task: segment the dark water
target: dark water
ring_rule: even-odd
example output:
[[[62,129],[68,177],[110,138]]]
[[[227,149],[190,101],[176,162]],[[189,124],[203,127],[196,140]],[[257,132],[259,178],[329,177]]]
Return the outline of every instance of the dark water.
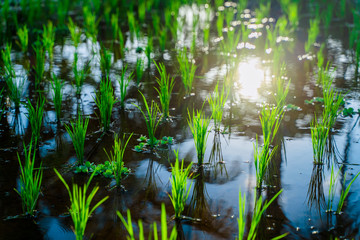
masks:
[[[183,31],[178,33],[178,42],[168,40],[165,52],[161,53],[155,39],[152,59],[165,64],[169,73],[175,77],[175,86],[171,101],[172,122],[161,123],[156,136],[173,136],[176,144],[155,154],[136,153],[130,150],[138,143],[136,139],[141,135],[148,135],[142,114],[131,103],[142,104],[135,82],[131,82],[128,90],[125,110],[116,104],[113,111],[111,131],[99,140],[101,135],[99,122],[95,114],[97,110],[93,98],[101,80],[99,54],[95,55],[91,64],[91,73],[83,86],[81,98],[77,98],[71,83],[73,78],[72,67],[74,49],[69,35],[58,31],[51,70],[65,80],[63,111],[63,123],[68,123],[71,118],[75,118],[78,110],[91,118],[84,151],[88,161],[98,163],[108,160],[103,149],[111,150],[113,142],[113,133],[134,133],[125,154],[125,165],[132,169],[131,173],[123,182],[125,190],[111,189],[111,180],[100,177],[94,177],[100,188],[95,201],[109,195],[108,200],[97,209],[87,225],[86,232],[87,239],[125,239],[126,233],[115,211],[125,214],[127,209],[131,210],[133,222],[141,219],[147,229],[152,222],[160,220],[161,203],[165,203],[170,227],[175,223],[169,219],[174,213],[168,194],[172,191],[169,179],[171,172],[170,164],[174,159],[173,150],[179,149],[180,158],[188,162],[197,162],[195,146],[187,121],[187,109],[200,108],[218,81],[223,82],[226,74],[226,56],[219,55],[214,15],[212,23],[209,49],[204,50],[202,40],[202,17],[199,23],[195,58],[198,68],[196,74],[201,77],[195,80],[191,97],[185,97],[176,59],[176,49],[191,45],[191,18],[194,12],[200,11],[200,16],[204,15],[204,5],[182,5],[178,15],[187,19]],[[307,105],[303,102],[321,94],[321,90],[316,85],[316,59],[299,59],[304,53],[303,47],[307,37],[308,20],[311,16],[308,2],[303,2],[300,14],[300,24],[297,30],[290,34],[291,42],[281,42],[286,50],[284,61],[287,66],[287,75],[291,80],[288,103],[301,107],[301,111],[286,111],[281,127],[278,142],[281,150],[272,161],[269,180],[272,186],[262,192],[265,197],[270,198],[282,188],[282,193],[269,208],[259,230],[258,239],[268,239],[289,231],[288,239],[328,239],[332,236],[359,239],[359,201],[360,181],[354,181],[341,215],[330,215],[325,212],[324,201],[328,195],[330,172],[328,163],[321,166],[313,165],[310,124],[315,111],[320,112],[321,105]],[[271,88],[272,74],[271,54],[266,54],[264,45],[265,27],[273,23],[264,23],[263,27],[252,31],[264,33],[259,38],[248,40],[256,49],[243,49],[236,51],[238,60],[232,99],[227,102],[222,127],[228,127],[228,134],[216,134],[212,130],[208,137],[204,168],[199,169],[197,178],[193,180],[192,189],[184,214],[201,221],[184,221],[178,226],[179,234],[184,239],[235,239],[237,232],[238,202],[239,190],[246,194],[246,205],[249,221],[252,212],[254,189],[256,183],[253,159],[253,145],[256,134],[262,135],[258,112],[263,101],[272,101]],[[76,239],[71,229],[72,221],[67,212],[69,201],[66,189],[53,172],[53,168],[59,169],[67,182],[84,183],[89,176],[66,171],[69,165],[77,160],[71,140],[63,125],[57,125],[49,83],[44,88],[47,100],[37,161],[43,161],[44,173],[42,192],[37,207],[39,214],[35,220],[21,217],[12,218],[22,213],[20,198],[14,190],[19,184],[19,168],[17,153],[22,151],[22,142],[29,140],[31,132],[26,116],[26,108],[22,105],[18,114],[10,107],[1,121],[0,132],[0,239]],[[346,107],[359,108],[359,89],[352,53],[348,46],[348,27],[352,20],[350,15],[344,19],[334,17],[329,29],[322,28],[317,42],[326,44],[326,55],[336,69],[335,87],[346,93]],[[337,150],[337,162],[343,164],[340,179],[343,183],[345,170],[347,184],[359,170],[360,140],[359,122],[356,115],[352,118],[340,115],[332,135],[333,143]],[[131,42],[127,26],[122,25],[128,51],[122,59],[114,57],[110,75],[115,89],[115,95],[119,97],[119,86],[115,80],[124,65],[128,64],[130,70],[134,70],[137,58],[142,57],[146,63],[145,53],[136,53],[136,46],[146,47],[146,34],[136,43]],[[31,76],[27,77],[23,65],[27,58],[14,46],[12,57],[17,74],[26,78],[25,96],[31,99],[34,95]],[[158,98],[154,89],[157,70],[152,62],[146,69],[140,88],[148,100]],[[98,52],[99,46],[83,39],[78,50],[81,63],[92,58],[92,47]],[[111,28],[101,21],[99,39],[106,47],[111,45]],[[281,13],[280,7],[274,2],[270,17],[277,18]],[[339,199],[341,188],[339,183],[335,198],[335,205]],[[205,103],[204,110],[210,115],[209,106]],[[151,23],[143,25],[144,34]],[[50,65],[46,62],[46,75],[50,70]],[[74,18],[82,10],[71,13]],[[248,6],[254,11],[254,2]],[[212,153],[218,157],[210,158]]]

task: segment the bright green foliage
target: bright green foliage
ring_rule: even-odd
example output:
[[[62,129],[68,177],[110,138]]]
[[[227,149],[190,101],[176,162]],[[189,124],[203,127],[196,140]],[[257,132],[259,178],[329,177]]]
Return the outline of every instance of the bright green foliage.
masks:
[[[81,36],[82,32],[80,28],[75,24],[71,18],[69,18],[68,23],[67,25],[70,32],[71,38],[76,49],[77,49],[79,44],[81,41]]]
[[[137,86],[139,86],[140,82],[142,79],[144,72],[145,64],[144,66],[144,61],[140,58],[138,58],[136,64],[136,74]]]
[[[329,192],[327,204],[327,211],[332,211],[333,203],[335,195],[335,193],[337,186],[337,179],[340,172],[342,168],[342,166],[341,166],[335,176],[334,170],[334,166],[332,164],[331,166],[330,178],[329,185]]]
[[[165,66],[163,63],[156,64],[156,62],[154,62],[157,69],[160,75],[160,78],[157,78],[158,88],[155,87],[155,90],[158,92],[161,106],[163,115],[164,119],[165,118],[169,117],[169,109],[172,91],[175,83],[173,78],[170,79],[170,76],[167,74]]]
[[[130,32],[131,39],[133,39],[135,33],[137,39],[139,39],[140,35],[140,27],[138,23],[135,18],[134,13],[132,11],[128,11],[127,13],[128,19],[128,24]]]
[[[305,52],[308,53],[310,52],[311,48],[316,41],[317,38],[320,32],[319,26],[320,22],[320,20],[316,18],[317,19],[310,19],[310,26],[308,30],[308,39],[306,43],[305,44]]]
[[[112,57],[111,52],[103,48],[100,54],[100,66],[101,70],[105,77],[109,77],[110,73],[110,69],[112,64]]]
[[[217,19],[216,24],[218,35],[220,37],[224,36],[223,35],[224,21],[224,16],[222,12],[219,12]]]
[[[108,157],[116,183],[116,184],[119,188],[121,185],[122,176],[126,173],[128,172],[128,170],[124,165],[124,153],[127,145],[129,141],[133,134],[132,134],[127,138],[129,139],[125,140],[125,134],[121,140],[116,134],[115,137],[114,142],[113,151],[109,154],[104,150]]]
[[[100,89],[98,93],[96,94],[96,98],[94,98],[94,100],[100,112],[100,116],[98,116],[99,118],[104,131],[105,132],[109,130],[113,106],[117,101],[116,97],[115,99],[113,88],[110,79],[107,77],[100,82]]]
[[[81,91],[84,81],[90,70],[90,62],[86,62],[88,63],[80,70],[78,68],[78,53],[76,52],[75,51],[74,56],[73,69],[75,85],[76,87],[76,94],[79,95],[81,94]]]
[[[105,201],[107,200],[108,196],[103,198],[92,207],[90,206],[93,199],[99,188],[98,186],[94,187],[88,195],[89,186],[93,177],[96,175],[93,173],[86,184],[82,187],[80,187],[76,184],[73,183],[72,190],[58,171],[54,169],[55,172],[58,176],[65,186],[68,192],[70,199],[70,204],[69,210],[74,226],[73,230],[75,234],[77,240],[82,240],[85,233],[87,222],[92,213]]]
[[[266,105],[264,105],[261,111],[259,116],[263,134],[264,142],[268,142],[270,144],[272,143],[275,137],[280,126],[280,124],[284,115],[284,111],[283,107],[278,107],[280,106],[273,107]]]
[[[10,43],[6,43],[5,47],[6,48],[1,51],[1,55],[3,63],[2,74],[4,74],[6,78],[11,78],[11,81],[15,76],[15,71],[13,68],[13,66],[11,60],[11,52],[12,46]]]
[[[119,41],[120,49],[121,56],[124,56],[124,53],[126,49],[125,48],[125,42],[123,34],[120,28],[118,32],[118,37]]]
[[[45,67],[45,52],[42,43],[39,41],[38,41],[33,45],[33,49],[35,53],[35,66],[33,66],[33,67],[35,71],[35,86],[38,88],[44,77]]]
[[[261,1],[259,7],[255,9],[255,14],[258,22],[261,22],[262,20],[263,19],[269,17],[271,8],[271,1],[266,1],[266,3]]]
[[[325,154],[326,144],[329,133],[328,123],[326,119],[324,117],[322,120],[318,120],[316,116],[315,116],[310,126],[311,126],[311,134],[313,151],[314,163],[317,164],[322,164]]]
[[[282,109],[286,104],[286,100],[289,90],[291,80],[290,82],[290,79],[286,85],[285,80],[285,64],[283,64],[281,68],[280,73],[277,77],[276,75],[275,83],[276,93],[274,94],[274,98],[276,102],[277,106],[277,109]]]
[[[28,30],[26,25],[24,25],[23,28],[19,28],[17,31],[17,33],[19,40],[18,45],[20,46],[23,53],[26,53],[28,49]]]
[[[97,39],[98,31],[98,27],[99,21],[96,20],[96,14],[92,12],[91,11],[88,6],[84,6],[83,8],[84,20],[84,27],[86,31],[86,34],[87,38],[91,39],[93,43],[96,43]]]
[[[27,103],[26,104],[26,108],[28,112],[28,116],[27,117],[31,126],[32,138],[36,145],[38,142],[40,135],[41,128],[44,111],[45,98],[41,97],[40,97],[37,102],[35,108],[31,103],[29,99]]]
[[[188,188],[187,182],[189,178],[191,170],[192,165],[192,161],[185,169],[184,164],[184,160],[181,161],[181,167],[179,161],[178,151],[174,151],[176,157],[175,164],[176,165],[171,165],[172,167],[172,174],[170,180],[172,188],[172,192],[171,197],[169,193],[169,197],[173,205],[175,213],[175,218],[176,218],[180,219],[190,192],[192,184],[192,182]]]
[[[151,58],[151,54],[153,51],[153,38],[150,33],[148,34],[147,45],[145,49],[145,53],[146,55],[148,60],[148,64],[150,64]]]
[[[139,234],[139,238],[135,238],[135,235],[133,227],[133,223],[132,223],[130,210],[128,208],[127,213],[127,222],[125,219],[118,210],[117,214],[121,220],[121,221],[124,225],[128,233],[127,240],[134,240],[138,239],[141,240],[145,240],[145,237],[142,222],[140,219],[138,222]],[[167,226],[166,213],[165,206],[163,203],[161,206],[161,240],[175,240],[177,239],[177,235],[176,228],[172,228],[170,235],[169,237],[167,231]],[[153,224],[153,236],[154,240],[158,240],[159,238],[158,234],[157,225],[155,221]],[[148,240],[152,239],[152,237],[150,234]]]
[[[120,78],[117,79],[119,84],[120,90],[120,103],[122,108],[124,108],[124,104],[127,91],[127,88],[130,82],[133,78],[134,76],[134,72],[130,73],[129,77],[126,80],[125,78],[125,74],[127,69],[127,65],[125,65],[125,66],[122,70],[122,72]]]
[[[86,133],[89,121],[89,118],[86,118],[84,122],[83,119],[81,115],[77,118],[77,120],[73,122],[70,122],[70,126],[66,125],[65,126],[66,129],[72,140],[73,144],[77,157],[78,161],[78,165],[83,165],[84,161],[84,148]]]
[[[165,51],[166,44],[167,40],[167,31],[166,27],[163,27],[159,32],[159,37],[158,42],[159,40],[160,49],[162,52]]]
[[[53,101],[57,118],[58,120],[59,121],[62,115],[61,110],[63,94],[63,89],[64,83],[61,79],[57,78],[55,74],[54,73],[52,79],[51,83],[51,87],[53,92]]]
[[[53,57],[53,49],[55,42],[55,31],[56,29],[51,21],[49,21],[47,25],[48,26],[43,25],[43,30],[42,39],[43,45],[46,50],[48,53],[50,61],[52,61]]]
[[[236,239],[239,240],[243,240],[245,235],[246,225],[246,208],[245,210],[246,204],[246,195],[245,193],[242,197],[241,190],[239,190],[239,218],[237,219],[238,223],[238,235]]]
[[[325,61],[324,53],[325,45],[326,44],[322,43],[320,48],[318,52],[317,53],[317,65],[320,73],[320,68],[321,70],[323,66]]]
[[[223,86],[221,91],[220,93],[218,87],[219,83],[217,83],[217,84],[212,95],[210,94],[208,98],[209,105],[212,112],[212,119],[214,120],[215,130],[216,131],[220,131],[220,127],[223,116],[224,108],[230,92],[225,89],[225,86]]]
[[[120,30],[119,25],[119,17],[117,13],[116,14],[112,14],[111,17],[111,25],[113,34],[113,38],[116,39],[118,38],[119,28]]]
[[[146,1],[140,1],[140,3],[138,5],[138,15],[139,21],[143,23],[145,21],[146,13]]]
[[[185,47],[182,51],[179,51],[179,53],[177,57],[180,67],[181,78],[185,88],[186,94],[190,94],[192,89],[193,81],[195,77],[196,65],[192,62],[190,63],[187,55],[187,51]]]
[[[36,146],[33,150],[33,142],[31,141],[27,150],[24,143],[24,149],[25,161],[24,166],[21,162],[19,154],[17,153],[19,163],[20,167],[20,190],[14,189],[20,196],[22,200],[22,204],[23,212],[34,216],[34,212],[38,198],[40,194],[40,190],[43,176],[42,163],[40,165],[36,170],[35,166]]]
[[[152,100],[151,102],[151,106],[149,108],[149,106],[144,95],[139,91],[143,99],[145,108],[144,112],[138,105],[135,105],[141,112],[144,118],[145,118],[145,122],[147,127],[149,137],[148,142],[150,146],[150,148],[152,148],[156,145],[158,141],[155,136],[156,130],[162,118],[157,116],[161,113],[160,112],[158,105]],[[145,111],[146,111],[147,114],[145,114]]]
[[[210,118],[206,118],[205,115],[202,110],[198,110],[195,112],[194,109],[191,117],[189,110],[188,113],[188,124],[191,130],[194,140],[197,153],[198,165],[202,165],[203,163],[206,147],[207,140],[209,133],[208,129],[210,122]]]
[[[336,211],[339,215],[340,214],[344,204],[346,198],[349,192],[351,187],[354,182],[358,177],[360,174],[360,172],[356,174],[345,189],[346,179],[347,174],[345,172],[344,178],[343,187],[342,189],[340,198],[338,206]]]
[[[224,55],[228,56],[236,51],[237,46],[240,40],[241,35],[241,31],[238,31],[236,34],[235,30],[229,30],[226,37],[221,43],[221,50],[222,50]]]

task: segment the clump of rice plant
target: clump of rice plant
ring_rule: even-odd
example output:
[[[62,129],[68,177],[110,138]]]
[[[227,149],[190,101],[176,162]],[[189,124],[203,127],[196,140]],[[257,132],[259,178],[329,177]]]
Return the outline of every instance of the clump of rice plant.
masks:
[[[198,110],[195,112],[194,109],[191,117],[189,110],[188,113],[188,124],[192,133],[194,140],[197,153],[198,165],[202,165],[203,163],[206,147],[207,140],[209,133],[208,129],[209,127],[210,122],[210,118],[206,118],[205,115],[202,110]]]
[[[186,94],[190,94],[192,89],[193,82],[195,77],[196,65],[192,62],[190,63],[187,55],[187,51],[185,47],[183,50],[179,51],[177,58],[179,64],[181,76],[181,78],[185,88]]]
[[[103,48],[100,54],[100,67],[103,74],[105,74],[106,77],[108,77],[110,73],[110,70],[112,62],[112,57],[111,52]]]
[[[176,229],[177,228],[173,227],[169,237],[168,235],[166,215],[165,205],[163,203],[161,206],[161,239],[164,240],[176,240],[177,238],[177,234]],[[117,214],[124,225],[128,233],[127,239],[130,240],[136,240],[132,222],[130,210],[128,208],[127,213],[127,222],[125,219],[118,210]],[[139,233],[139,239],[145,239],[142,222],[140,219],[138,223]],[[155,221],[153,224],[153,236],[155,240],[159,239],[157,227],[157,225]],[[148,239],[152,239],[150,234]]]
[[[42,43],[39,41],[38,41],[33,45],[33,49],[35,53],[35,66],[33,66],[35,73],[35,87],[39,87],[39,86],[42,81],[44,77],[45,67],[45,52]]]
[[[316,164],[322,164],[325,154],[326,144],[329,133],[329,130],[327,120],[324,118],[320,120],[317,119],[316,114],[314,118],[314,119],[310,125],[311,127],[311,133],[312,143],[314,162]]]
[[[103,128],[104,132],[108,131],[110,126],[112,112],[113,106],[117,101],[117,100],[114,95],[113,88],[110,79],[107,77],[101,81],[100,84],[100,89],[96,96],[94,100],[100,112],[100,117],[99,115],[100,122]]]
[[[159,39],[158,39],[160,47],[160,49],[163,53],[165,51],[167,39],[167,29],[168,28],[164,27],[160,30],[159,31]]]
[[[134,72],[130,73],[129,77],[126,80],[125,78],[125,74],[127,69],[127,65],[126,64],[124,68],[123,66],[122,72],[120,76],[121,77],[117,79],[119,84],[120,90],[120,104],[123,109],[124,107],[125,99],[127,91],[127,88],[130,82],[133,78],[134,76]]]
[[[7,94],[10,99],[13,103],[16,109],[18,110],[20,106],[22,96],[23,96],[24,79],[22,78],[18,81],[16,81],[16,79],[12,77],[6,77],[5,80],[7,88]]]
[[[78,67],[78,53],[76,52],[75,51],[74,56],[73,68],[75,87],[76,85],[76,94],[80,96],[81,92],[84,81],[90,70],[90,61],[87,62],[83,68],[84,69],[79,70]]]
[[[19,39],[18,45],[20,46],[23,53],[26,53],[28,49],[28,30],[26,25],[24,25],[23,28],[18,28],[17,33],[17,35]]]
[[[52,79],[51,83],[51,87],[53,92],[53,101],[57,118],[58,120],[59,121],[62,115],[61,110],[63,94],[63,89],[64,83],[61,79],[57,78],[55,74],[54,73]]]
[[[222,12],[218,12],[218,18],[217,16],[216,26],[219,38],[220,37],[224,36],[223,35],[224,21],[224,16]]]
[[[219,83],[217,83],[215,88],[212,94],[209,95],[208,100],[209,105],[212,112],[212,118],[214,121],[215,128],[214,126],[215,131],[219,132],[220,130],[221,121],[222,121],[225,104],[227,100],[229,95],[229,91],[226,91],[225,86],[223,86],[221,91],[220,93],[218,87]]]
[[[156,130],[162,118],[161,115],[159,118],[158,115],[160,114],[160,110],[158,106],[152,99],[151,104],[150,106],[149,106],[144,95],[139,91],[143,99],[145,108],[144,112],[141,107],[137,105],[135,105],[141,112],[144,118],[145,118],[145,122],[147,127],[149,137],[148,140],[148,145],[149,145],[152,150],[158,142],[158,141],[155,136]]]
[[[117,12],[116,14],[112,14],[111,17],[111,21],[110,19],[111,25],[113,36],[114,39],[118,39],[119,27],[119,17]]]
[[[56,27],[54,27],[52,22],[50,20],[46,26],[44,24],[43,29],[42,40],[44,47],[48,53],[50,61],[51,62],[53,58],[53,49],[55,42],[55,33]]]
[[[138,23],[135,18],[134,13],[132,11],[128,11],[127,13],[128,19],[128,23],[130,34],[131,40],[133,40],[135,33],[135,35],[138,40],[140,36],[140,27]]]
[[[78,162],[78,165],[83,165],[84,161],[84,148],[86,133],[89,121],[89,118],[86,118],[84,121],[81,115],[77,118],[76,122],[75,120],[70,122],[70,127],[69,125],[65,125],[65,127],[72,140],[73,144],[76,154]]]
[[[13,68],[13,66],[11,60],[11,52],[12,46],[10,43],[6,43],[5,47],[6,48],[1,51],[1,55],[3,63],[2,72],[4,74],[6,78],[14,78],[15,76],[15,71]]]
[[[309,53],[314,43],[315,43],[320,31],[319,27],[320,21],[319,19],[315,18],[316,19],[311,19],[309,20],[310,26],[308,30],[308,39],[305,43],[305,52],[308,53]]]
[[[278,106],[274,107],[269,106],[265,104],[260,112],[260,116],[259,116],[263,134],[264,142],[269,142],[270,145],[273,141],[275,137],[280,126],[280,124],[284,115],[284,110],[283,108]]]
[[[169,109],[172,91],[175,83],[173,78],[170,79],[170,76],[167,74],[165,66],[163,63],[156,64],[156,62],[154,62],[157,69],[160,75],[160,78],[157,78],[158,88],[155,87],[155,90],[158,92],[163,115],[164,118],[168,118],[170,116],[169,113]]]
[[[75,24],[71,18],[69,18],[68,23],[67,25],[70,32],[71,38],[76,49],[77,49],[79,44],[81,41],[81,36],[82,32],[80,28]]]
[[[191,166],[192,168],[192,161],[185,169],[184,164],[184,160],[181,161],[181,167],[179,161],[178,151],[174,151],[176,157],[175,164],[170,166],[172,166],[172,174],[170,180],[172,188],[171,197],[169,193],[169,197],[173,205],[175,213],[175,218],[180,219],[186,203],[188,197],[191,189],[192,183],[188,186],[187,182],[190,176]]]
[[[284,77],[285,73],[285,65],[284,63],[280,69],[280,74],[276,77],[275,84],[276,92],[274,95],[274,96],[277,106],[278,109],[283,109],[286,104],[286,100],[289,90],[291,80],[290,82],[290,79],[286,85],[285,80],[286,78]]]
[[[40,190],[43,176],[42,162],[38,168],[35,168],[36,148],[31,141],[27,149],[24,143],[24,151],[25,161],[22,165],[18,152],[17,155],[20,167],[20,190],[13,189],[18,193],[22,200],[22,204],[23,212],[34,216],[34,213],[38,198],[40,194]]]
[[[120,48],[120,52],[121,56],[124,56],[124,53],[126,49],[125,46],[125,42],[123,34],[121,30],[122,29],[119,29],[118,34],[119,44]]]
[[[26,104],[26,108],[28,112],[28,116],[27,117],[29,121],[31,128],[32,138],[35,143],[35,145],[37,144],[40,136],[40,134],[42,123],[43,116],[44,112],[45,98],[41,97],[37,100],[36,106],[34,107],[31,103],[29,99],[27,103]]]
[[[138,87],[140,83],[140,82],[142,79],[144,73],[144,69],[145,67],[143,59],[139,58],[138,58],[136,62],[136,81]]]
[[[85,33],[86,33],[87,38],[91,39],[91,41],[95,44],[97,40],[99,20],[96,20],[96,14],[91,11],[88,6],[84,6],[83,8],[84,22],[84,27],[86,31]]]
[[[221,48],[223,52],[226,56],[228,56],[233,53],[236,49],[238,45],[241,36],[241,32],[239,30],[236,34],[235,30],[229,30],[227,33],[226,37],[221,43]]]
[[[149,32],[147,40],[147,46],[145,48],[145,53],[147,57],[148,61],[148,65],[150,65],[151,58],[151,54],[153,51],[153,38]]]
[[[116,184],[119,188],[121,185],[121,181],[123,177],[124,174],[128,172],[128,170],[124,165],[124,153],[127,145],[129,141],[133,134],[132,134],[127,138],[129,139],[125,140],[125,134],[121,140],[116,134],[114,141],[113,152],[110,151],[110,155],[104,150],[107,156],[112,167],[112,171],[115,179],[116,180]]]
[[[94,172],[91,176],[86,184],[82,187],[74,183],[71,189],[59,172],[54,168],[55,173],[57,174],[59,178],[65,186],[68,192],[70,199],[70,204],[69,210],[74,226],[73,230],[75,234],[77,240],[82,240],[85,233],[87,222],[92,213],[105,201],[108,199],[108,195],[99,201],[91,208],[91,203],[100,187],[97,186],[92,189],[90,193],[88,193],[89,188],[91,181],[95,175]]]

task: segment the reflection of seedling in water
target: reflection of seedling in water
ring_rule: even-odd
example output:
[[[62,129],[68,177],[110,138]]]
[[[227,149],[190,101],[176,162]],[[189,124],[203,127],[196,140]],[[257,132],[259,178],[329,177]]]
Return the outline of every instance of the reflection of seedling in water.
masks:
[[[176,240],[177,238],[177,234],[176,229],[174,226],[172,229],[169,237],[168,238],[167,229],[167,225],[165,205],[163,203],[161,206],[161,239],[164,240]],[[135,240],[135,234],[133,228],[133,224],[131,218],[130,210],[128,208],[127,215],[127,222],[125,219],[118,210],[117,214],[121,220],[125,227],[128,233],[127,239],[131,240]],[[138,224],[139,230],[140,228],[139,235],[139,239],[145,239],[145,237],[141,220],[139,220]],[[158,232],[156,222],[154,222],[153,225],[153,235],[154,239],[159,239],[158,236]],[[152,239],[150,234],[148,239]]]
[[[93,199],[99,188],[98,186],[94,187],[88,195],[88,190],[91,182],[95,174],[93,173],[86,184],[82,187],[80,187],[76,184],[73,183],[71,191],[69,186],[59,172],[55,168],[54,170],[58,176],[61,181],[65,186],[68,192],[70,199],[70,205],[69,210],[74,226],[73,230],[76,236],[76,240],[82,240],[85,233],[85,229],[89,218],[94,211],[105,201],[107,200],[108,196],[104,197],[99,201],[92,207],[90,206]]]
[[[125,74],[127,69],[127,65],[124,66],[126,67],[123,67],[120,78],[117,79],[119,84],[120,92],[120,103],[122,108],[124,108],[124,104],[127,91],[127,88],[130,82],[133,78],[134,76],[134,72],[130,73],[129,77],[126,80],[125,78]]]
[[[61,79],[57,78],[55,74],[53,74],[53,77],[51,82],[51,86],[53,93],[53,101],[55,109],[56,115],[59,122],[60,119],[62,114],[61,113],[61,109],[63,94],[63,89],[64,83]]]
[[[95,102],[100,112],[100,116],[98,116],[104,132],[108,131],[110,126],[112,112],[113,106],[117,101],[115,98],[112,85],[110,80],[107,76],[106,78],[101,80],[100,84],[100,88],[99,91],[94,99]]]
[[[76,25],[70,17],[68,21],[69,22],[68,25],[67,25],[70,32],[71,38],[76,49],[77,49],[79,44],[81,40],[81,36],[82,32],[80,28],[77,26]]]
[[[51,21],[49,21],[46,27],[44,24],[43,27],[42,41],[45,49],[48,53],[50,61],[51,62],[53,58],[53,49],[55,42],[55,31],[56,29]]]
[[[157,69],[160,75],[160,78],[157,78],[158,88],[155,87],[155,90],[158,92],[160,100],[163,116],[165,119],[169,117],[169,109],[171,96],[174,85],[174,78],[170,78],[166,71],[165,65],[161,63],[159,63],[159,65],[154,62]]]
[[[223,115],[225,104],[229,95],[229,91],[226,90],[224,84],[220,93],[218,87],[219,83],[220,82],[218,82],[213,93],[213,94],[208,97],[208,101],[212,112],[212,119],[214,120],[215,130],[216,131],[220,131],[220,127],[223,116]]]
[[[186,94],[190,94],[192,89],[193,81],[195,77],[196,66],[193,62],[189,63],[189,58],[188,60],[187,51],[185,47],[183,50],[179,51],[179,53],[177,57],[180,67],[181,78],[185,88]]]
[[[189,110],[188,113],[188,124],[192,133],[197,153],[198,165],[202,165],[205,153],[207,140],[209,134],[208,129],[210,122],[210,118],[206,118],[205,115],[202,110],[198,110],[195,112],[194,109],[191,117]]]
[[[38,142],[40,136],[40,132],[42,124],[43,115],[44,111],[45,98],[41,97],[40,97],[37,102],[35,108],[31,103],[29,99],[27,103],[26,102],[26,107],[28,112],[28,116],[27,117],[31,126],[32,138],[35,144],[35,146]]]
[[[173,205],[175,213],[175,218],[180,219],[186,203],[188,197],[191,189],[192,184],[191,182],[189,188],[187,183],[190,176],[191,166],[192,168],[192,161],[185,169],[184,164],[184,160],[181,161],[181,167],[179,161],[178,151],[174,151],[176,158],[175,163],[172,167],[172,174],[170,180],[172,188],[172,192],[171,197],[169,194],[169,197]]]
[[[17,33],[17,35],[19,39],[18,45],[20,46],[23,53],[26,53],[28,49],[28,30],[26,25],[24,25],[23,28],[18,28]]]
[[[24,143],[24,149],[25,161],[24,166],[21,162],[19,154],[17,154],[18,159],[20,167],[20,190],[14,189],[20,196],[22,200],[22,204],[23,212],[29,214],[33,216],[37,201],[40,194],[40,190],[43,176],[42,163],[40,164],[39,168],[35,169],[35,164],[36,148],[33,144],[32,140],[29,145],[28,150]]]
[[[70,122],[70,126],[66,125],[65,126],[66,129],[72,140],[73,144],[77,157],[78,161],[78,165],[83,165],[84,161],[84,148],[86,133],[89,121],[89,118],[86,118],[84,122],[83,119],[81,115],[77,118],[77,120],[73,122]]]

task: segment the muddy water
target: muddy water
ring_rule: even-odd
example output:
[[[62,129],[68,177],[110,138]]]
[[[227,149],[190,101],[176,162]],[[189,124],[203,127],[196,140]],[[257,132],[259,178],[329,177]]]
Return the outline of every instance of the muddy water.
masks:
[[[168,72],[175,77],[175,86],[171,101],[172,121],[160,124],[156,137],[173,136],[176,142],[166,150],[159,150],[156,154],[138,153],[131,150],[139,142],[135,139],[148,133],[141,113],[131,104],[142,104],[135,82],[131,82],[127,93],[125,110],[116,104],[113,111],[111,133],[101,136],[96,106],[93,99],[101,79],[98,53],[91,63],[91,73],[84,84],[80,98],[76,97],[74,89],[71,84],[73,55],[75,50],[68,35],[61,38],[54,47],[54,62],[52,66],[46,65],[47,75],[50,69],[65,80],[63,111],[63,123],[67,123],[80,111],[91,118],[85,148],[86,159],[97,164],[108,159],[103,149],[111,150],[113,142],[113,133],[134,133],[125,155],[125,165],[131,169],[131,173],[123,182],[124,190],[112,189],[113,181],[100,177],[95,177],[95,182],[101,187],[94,201],[109,195],[108,200],[98,208],[88,223],[86,233],[87,239],[124,239],[126,233],[115,211],[125,214],[130,209],[134,221],[141,219],[147,229],[152,222],[160,220],[160,203],[165,203],[170,226],[175,224],[170,219],[174,213],[168,194],[171,190],[169,179],[174,156],[173,151],[179,149],[179,154],[187,163],[196,162],[196,152],[190,130],[187,124],[187,109],[200,108],[218,81],[223,82],[226,74],[226,57],[219,54],[216,29],[212,29],[210,47],[204,50],[200,30],[195,55],[198,77],[195,81],[191,96],[185,97],[181,80],[179,76],[175,47],[191,46],[191,21],[179,35],[179,42],[169,41],[165,52],[161,53],[156,44],[152,58],[165,63]],[[320,166],[313,164],[310,130],[310,122],[315,112],[321,109],[320,105],[307,105],[303,102],[321,94],[321,90],[316,86],[316,60],[300,59],[304,52],[303,48],[309,19],[308,8],[304,7],[300,15],[300,25],[297,31],[291,34],[292,42],[282,42],[286,51],[287,75],[291,80],[288,102],[300,107],[300,111],[292,110],[285,113],[277,142],[282,147],[272,162],[267,182],[269,187],[261,193],[268,199],[281,189],[282,193],[269,208],[259,230],[258,239],[267,239],[288,232],[287,239],[329,239],[331,235],[356,239],[360,237],[359,229],[360,213],[359,202],[360,181],[354,181],[341,215],[330,215],[325,212],[324,202],[328,194],[330,175],[329,170],[330,162]],[[226,134],[217,134],[212,130],[208,137],[205,165],[197,170],[198,177],[192,181],[192,188],[184,214],[199,221],[184,220],[177,227],[182,239],[235,239],[237,233],[238,199],[239,190],[246,194],[246,206],[250,220],[256,181],[253,160],[253,145],[256,134],[262,135],[258,114],[261,102],[272,101],[271,90],[272,66],[269,62],[271,55],[264,52],[264,36],[248,40],[256,49],[242,49],[237,52],[237,66],[231,100],[226,103],[222,128],[227,128]],[[72,181],[82,184],[89,176],[68,171],[69,166],[77,160],[69,136],[66,132],[63,124],[57,125],[49,85],[44,88],[47,102],[37,159],[43,161],[44,175],[42,191],[37,208],[39,212],[35,220],[18,216],[21,212],[21,200],[13,189],[19,186],[19,167],[16,154],[22,150],[22,142],[29,140],[31,133],[24,106],[18,114],[11,107],[1,121],[0,132],[0,239],[76,239],[71,228],[72,222],[67,212],[69,204],[67,191],[54,173],[53,168],[59,169],[68,183]],[[352,53],[348,48],[347,26],[351,19],[335,19],[329,30],[323,29],[317,41],[326,43],[327,59],[331,61],[336,69],[335,86],[346,93],[346,107],[360,108],[359,90]],[[338,163],[345,163],[339,178],[348,183],[360,169],[358,165],[360,153],[359,143],[360,137],[359,122],[356,115],[352,118],[340,116],[336,124],[332,137]],[[115,80],[124,65],[128,64],[130,70],[134,70],[137,58],[141,57],[147,62],[145,54],[136,52],[136,44],[132,43],[127,31],[125,44],[129,49],[122,60],[114,57],[110,75],[115,89],[115,95],[119,97],[119,86]],[[153,62],[146,69],[140,88],[148,100],[157,98],[154,88],[157,72]],[[99,45],[91,46],[91,41],[82,41],[78,50],[81,62],[92,59],[92,49],[99,50]],[[25,57],[16,48],[11,52],[17,74],[23,73]],[[27,79],[25,97],[34,98],[33,87]],[[99,38],[106,46],[111,44],[111,34],[100,34]],[[179,10],[180,14],[192,15],[193,8],[186,5]],[[279,17],[279,6],[274,6],[271,13],[274,18]],[[145,47],[147,41],[146,36],[139,39],[139,46]],[[111,31],[103,22],[101,32]],[[339,198],[341,187],[339,183],[335,203]],[[210,114],[209,106],[205,103],[204,110]],[[264,27],[253,31],[265,33]],[[128,30],[124,25],[123,33]]]

